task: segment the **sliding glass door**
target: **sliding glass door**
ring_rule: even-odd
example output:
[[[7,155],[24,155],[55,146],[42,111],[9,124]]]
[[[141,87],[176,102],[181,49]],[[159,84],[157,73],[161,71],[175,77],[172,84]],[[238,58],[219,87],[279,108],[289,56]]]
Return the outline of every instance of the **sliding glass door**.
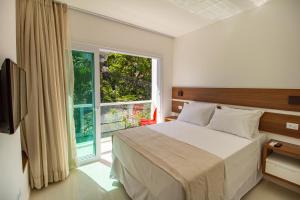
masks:
[[[101,159],[112,163],[112,140],[111,136],[117,132],[117,131],[134,127],[140,126],[142,119],[149,119],[153,118],[151,114],[156,106],[152,102],[152,58],[114,52],[107,50],[102,50],[100,53],[100,82],[101,104],[100,102],[101,112]]]
[[[111,135],[120,130],[140,126],[142,119],[153,119],[154,110],[156,110],[158,122],[160,118],[160,99],[158,71],[158,59],[154,58],[120,53],[101,50],[92,46],[79,45],[75,47],[80,50],[72,50],[75,82],[74,93],[74,114],[76,133],[77,156],[79,160],[79,164],[83,164],[89,162],[101,159],[111,163],[112,141]]]
[[[89,52],[77,51],[73,51],[72,54],[73,56],[74,74],[75,81],[74,86],[74,115],[76,135],[77,154],[79,161],[83,160],[87,160],[92,158],[96,156],[96,130],[95,126],[96,122],[95,111],[95,104],[94,71],[94,53]]]

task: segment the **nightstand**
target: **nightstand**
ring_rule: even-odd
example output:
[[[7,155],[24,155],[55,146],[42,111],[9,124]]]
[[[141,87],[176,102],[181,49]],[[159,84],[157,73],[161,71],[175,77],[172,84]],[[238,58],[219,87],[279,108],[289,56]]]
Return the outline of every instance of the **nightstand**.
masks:
[[[297,192],[300,193],[300,146],[288,143],[275,140],[270,140],[269,142],[265,143],[263,148],[262,165],[262,170],[264,178],[277,184]]]
[[[167,122],[176,120],[178,116],[169,116],[165,117],[165,122]]]

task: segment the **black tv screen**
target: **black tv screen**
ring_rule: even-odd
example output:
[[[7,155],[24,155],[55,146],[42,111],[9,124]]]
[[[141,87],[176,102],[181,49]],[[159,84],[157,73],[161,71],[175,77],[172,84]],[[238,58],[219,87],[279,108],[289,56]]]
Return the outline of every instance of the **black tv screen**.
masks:
[[[24,70],[20,68],[13,62],[9,59],[6,59],[2,65],[0,73],[0,132],[4,133],[13,134],[16,130],[23,119],[27,113],[26,77],[26,74]]]

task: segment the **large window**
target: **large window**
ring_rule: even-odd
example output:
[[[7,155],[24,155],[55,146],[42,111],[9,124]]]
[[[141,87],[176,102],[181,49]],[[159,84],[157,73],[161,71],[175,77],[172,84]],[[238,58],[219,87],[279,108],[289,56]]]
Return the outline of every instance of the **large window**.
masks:
[[[100,57],[100,79],[101,101],[101,129],[103,138],[108,137],[113,133],[118,130],[139,126],[139,120],[142,118],[150,118],[152,100],[152,59],[148,58],[117,53],[105,52],[101,52]]]
[[[151,58],[140,57],[116,53],[102,53],[100,56],[100,62],[101,76],[100,80],[101,92],[101,103],[118,102],[134,101],[151,100],[151,85],[152,87],[151,79],[152,75]]]

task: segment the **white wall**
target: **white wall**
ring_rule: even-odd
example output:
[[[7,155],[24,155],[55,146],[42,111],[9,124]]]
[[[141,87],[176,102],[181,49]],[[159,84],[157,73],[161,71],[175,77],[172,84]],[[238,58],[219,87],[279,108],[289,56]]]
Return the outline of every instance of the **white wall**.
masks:
[[[174,53],[173,86],[217,87],[239,87],[262,88],[300,88],[300,0],[273,0],[261,7],[241,14],[177,38],[175,42]]]
[[[210,87],[266,88],[300,88],[300,0],[273,0],[258,8],[238,15],[182,36],[176,39],[174,46],[173,86]],[[269,134],[269,137],[293,143],[300,144],[300,140],[279,135]]]
[[[171,109],[171,99],[172,77],[172,73],[173,45],[174,39],[158,34],[150,32],[108,20],[92,15],[73,10],[71,10],[70,14],[71,34],[73,42],[78,42],[95,45],[104,48],[114,49],[116,50],[145,55],[161,58],[162,76],[163,83],[162,81],[163,88],[162,95],[163,99],[162,106],[163,113],[170,113]]]
[[[28,174],[27,168],[23,174],[22,165],[21,148],[20,133],[19,128],[14,135],[9,135],[0,133],[0,199],[7,200],[28,199],[29,195]],[[16,62],[16,29],[15,6],[15,0],[0,0],[0,22],[1,26],[0,33],[0,60],[1,66],[4,59],[9,58]]]
[[[22,194],[23,182],[22,160],[21,153],[20,132],[18,129],[15,134],[11,135],[0,133],[0,199],[10,200],[14,200],[21,199]]]

